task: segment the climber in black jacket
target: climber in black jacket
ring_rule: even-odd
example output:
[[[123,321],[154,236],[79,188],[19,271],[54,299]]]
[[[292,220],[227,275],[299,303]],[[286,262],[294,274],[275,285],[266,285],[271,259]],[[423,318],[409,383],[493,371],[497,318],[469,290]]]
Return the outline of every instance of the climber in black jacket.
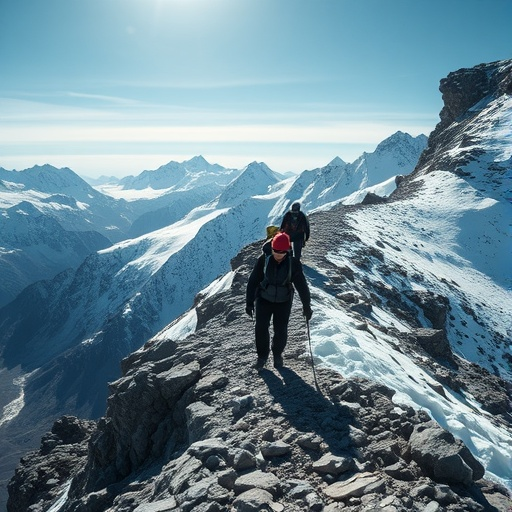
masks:
[[[302,250],[310,236],[310,226],[308,217],[301,210],[301,206],[299,202],[293,203],[291,209],[284,216],[279,230],[282,231],[289,235],[293,249],[293,254],[297,259],[301,259]]]
[[[299,294],[303,307],[303,313],[308,322],[312,315],[310,303],[310,291],[302,269],[302,265],[298,259],[292,256],[289,236],[284,233],[279,233],[271,240],[272,251],[271,255],[262,254],[258,259],[248,281],[246,296],[246,313],[252,317],[255,308],[255,336],[257,355],[256,368],[260,369],[264,367],[270,352],[270,343],[269,326],[272,318],[274,333],[272,341],[272,350],[275,368],[283,367],[283,359],[282,355],[287,342],[288,326],[295,288]]]

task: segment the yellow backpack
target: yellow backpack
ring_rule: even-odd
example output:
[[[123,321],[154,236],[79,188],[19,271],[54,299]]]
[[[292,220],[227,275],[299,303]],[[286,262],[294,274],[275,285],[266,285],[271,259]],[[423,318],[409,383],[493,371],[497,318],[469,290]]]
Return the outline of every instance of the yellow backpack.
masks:
[[[279,231],[279,227],[274,225],[269,225],[271,226],[267,226],[266,231],[266,239],[268,240],[273,238]]]

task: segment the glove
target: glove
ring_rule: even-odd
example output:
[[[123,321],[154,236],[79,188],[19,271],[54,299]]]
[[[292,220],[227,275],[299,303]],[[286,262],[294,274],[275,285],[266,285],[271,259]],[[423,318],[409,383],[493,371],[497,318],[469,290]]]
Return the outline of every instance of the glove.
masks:
[[[311,318],[312,316],[312,310],[310,306],[309,305],[303,307],[303,315],[306,319],[308,322]]]
[[[245,311],[251,318],[253,317],[254,305],[252,304],[247,304],[245,310]]]

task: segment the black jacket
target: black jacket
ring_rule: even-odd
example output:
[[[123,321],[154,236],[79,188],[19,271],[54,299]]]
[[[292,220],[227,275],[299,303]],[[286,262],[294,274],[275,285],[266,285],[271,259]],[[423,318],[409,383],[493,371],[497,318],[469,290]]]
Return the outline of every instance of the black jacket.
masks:
[[[272,255],[269,257],[267,266],[266,275],[264,271],[265,267],[266,255],[262,254],[258,259],[249,278],[246,295],[246,302],[248,306],[253,306],[254,302],[257,297],[261,297],[272,302],[283,302],[292,298],[292,284],[298,293],[304,307],[310,307],[310,291],[302,269],[302,265],[300,261],[288,253],[286,257],[278,264]],[[290,272],[290,262],[291,264],[291,275]]]
[[[296,212],[288,211],[284,216],[281,224],[280,229],[290,236],[291,242],[301,240],[307,241],[310,236],[310,228],[309,221],[306,215],[301,211]],[[297,220],[294,222],[293,216],[297,214]]]

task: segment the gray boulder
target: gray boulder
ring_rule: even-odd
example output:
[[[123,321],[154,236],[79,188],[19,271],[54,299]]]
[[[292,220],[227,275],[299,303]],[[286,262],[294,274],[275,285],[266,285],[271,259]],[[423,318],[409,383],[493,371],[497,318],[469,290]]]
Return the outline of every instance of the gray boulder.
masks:
[[[409,440],[408,447],[409,457],[418,464],[424,473],[436,481],[441,483],[470,485],[484,476],[485,470],[482,464],[476,460],[469,450],[460,440],[456,440],[452,434],[442,429],[437,423],[432,421],[416,425]]]

